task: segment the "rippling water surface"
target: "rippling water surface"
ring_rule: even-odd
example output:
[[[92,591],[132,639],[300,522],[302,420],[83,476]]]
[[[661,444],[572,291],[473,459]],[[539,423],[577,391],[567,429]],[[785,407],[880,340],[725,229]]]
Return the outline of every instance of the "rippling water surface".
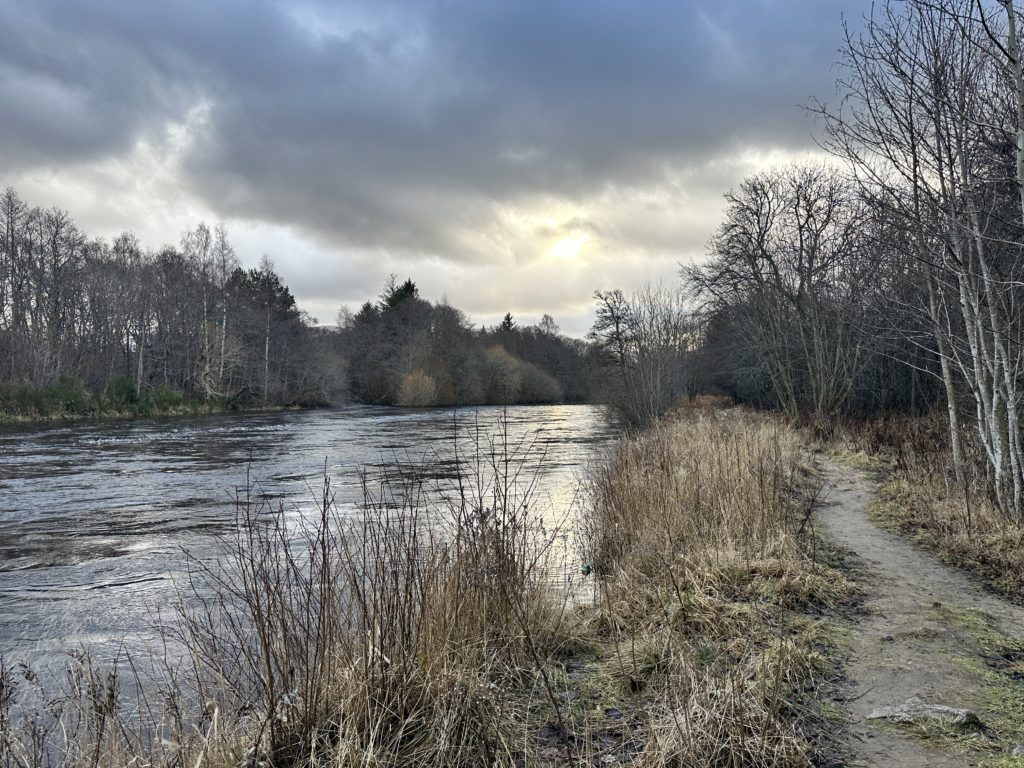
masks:
[[[510,442],[528,444],[525,473],[537,473],[539,495],[554,508],[567,506],[584,463],[612,436],[598,409],[585,405],[412,411],[365,407],[289,413],[225,415],[159,420],[0,428],[0,657],[13,661],[53,663],[69,648],[83,645],[109,658],[123,645],[131,649],[151,639],[154,612],[171,606],[185,563],[185,551],[204,559],[216,554],[219,535],[230,533],[234,518],[233,496],[250,475],[258,484],[260,493],[282,501],[295,514],[309,509],[326,467],[339,504],[352,510],[362,497],[358,471],[403,463],[450,465],[454,452],[455,423],[465,449],[467,435],[479,434],[485,444],[498,430],[504,412]]]

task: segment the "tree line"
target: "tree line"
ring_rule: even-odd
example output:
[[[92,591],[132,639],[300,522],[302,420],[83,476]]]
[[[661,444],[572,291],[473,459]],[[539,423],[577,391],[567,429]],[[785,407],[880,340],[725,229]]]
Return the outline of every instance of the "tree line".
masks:
[[[445,302],[432,303],[421,298],[417,287],[411,279],[400,284],[392,275],[376,302],[368,301],[355,314],[343,311],[339,318],[341,346],[348,365],[349,394],[359,402],[410,406],[582,402],[590,398],[586,369],[586,344],[562,335],[554,320],[546,314],[536,326],[519,326],[509,313],[496,327],[475,329],[464,313]]]
[[[1021,415],[1024,360],[1024,77],[1018,33],[1022,21],[1013,1],[945,0],[888,0],[876,4],[862,26],[845,30],[836,105],[813,102],[808,108],[819,120],[819,141],[833,159],[819,164],[801,163],[750,176],[727,195],[725,216],[709,244],[707,261],[681,269],[682,312],[675,297],[657,300],[655,314],[687,332],[653,380],[644,378],[640,341],[631,350],[622,340],[663,338],[664,334],[645,329],[634,306],[617,294],[601,294],[594,335],[616,368],[620,388],[636,378],[653,413],[667,408],[674,398],[655,396],[660,387],[683,394],[687,378],[705,390],[725,392],[738,401],[781,410],[824,431],[842,421],[893,413],[943,412],[956,477],[981,476],[996,507],[1009,517],[1024,519],[1024,428]]]
[[[0,197],[0,413],[28,416],[163,411],[185,406],[222,408],[350,402],[408,406],[580,402],[591,399],[586,343],[563,336],[550,315],[534,326],[519,326],[510,314],[495,328],[474,328],[464,313],[443,301],[435,304],[421,298],[414,282],[390,279],[377,301],[368,301],[357,313],[341,312],[337,327],[325,327],[301,310],[267,256],[257,268],[243,269],[223,225],[199,225],[184,234],[179,244],[146,251],[130,231],[108,241],[85,234],[65,210],[31,206],[9,187]]]
[[[336,375],[322,339],[310,318],[299,311],[293,297],[267,258],[255,269],[242,269],[224,227],[200,225],[184,235],[179,246],[146,252],[132,233],[126,231],[110,242],[84,234],[65,210],[30,206],[10,187],[0,195],[0,377],[6,410],[31,414],[65,409],[86,411],[98,407],[127,408],[144,399],[172,405],[186,398],[223,403],[319,403],[330,395]]]

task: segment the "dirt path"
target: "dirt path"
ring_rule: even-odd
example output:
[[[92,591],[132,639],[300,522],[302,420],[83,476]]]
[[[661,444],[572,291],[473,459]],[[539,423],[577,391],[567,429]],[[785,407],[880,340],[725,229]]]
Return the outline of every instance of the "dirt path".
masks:
[[[857,555],[858,581],[866,591],[866,615],[850,628],[847,674],[852,682],[844,704],[849,721],[845,744],[852,766],[934,767],[978,765],[1001,756],[1008,757],[1016,744],[1024,744],[1024,734],[989,731],[913,734],[914,727],[895,726],[867,719],[870,712],[917,697],[927,703],[973,709],[985,723],[1006,724],[1005,701],[997,667],[989,668],[1002,647],[1020,647],[1024,639],[1024,611],[986,592],[972,578],[945,565],[900,537],[880,529],[869,520],[866,512],[874,497],[875,486],[862,472],[825,460],[822,468],[830,489],[818,517],[818,525],[832,542]]]

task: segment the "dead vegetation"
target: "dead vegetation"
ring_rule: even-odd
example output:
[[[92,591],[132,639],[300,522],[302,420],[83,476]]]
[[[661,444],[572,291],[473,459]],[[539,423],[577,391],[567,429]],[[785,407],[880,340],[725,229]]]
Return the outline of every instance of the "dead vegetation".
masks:
[[[365,499],[357,515],[337,504],[327,481],[320,492],[315,515],[299,518],[248,493],[237,500],[238,530],[218,562],[196,564],[180,601],[180,615],[164,639],[180,662],[146,678],[142,697],[124,696],[124,684],[136,685],[135,668],[127,662],[108,672],[83,663],[52,691],[28,691],[32,670],[8,668],[0,679],[0,765],[7,766],[471,766],[523,764],[535,749],[524,726],[531,703],[538,699],[560,705],[547,674],[554,658],[577,652],[585,636],[543,577],[549,571],[555,532],[543,528],[532,494],[535,477],[522,475],[523,456],[533,448],[501,435],[475,448],[443,497],[425,497],[425,481],[413,467],[402,467],[379,479],[364,479]]]
[[[736,410],[703,411],[659,426],[620,446],[594,474],[594,515],[588,520],[594,567],[600,578],[599,629],[612,652],[606,663],[637,696],[650,735],[638,760],[641,765],[760,766],[809,765],[820,745],[815,742],[816,714],[812,693],[829,674],[830,629],[819,612],[846,598],[851,586],[843,576],[811,558],[808,517],[816,492],[801,455],[799,437],[776,419]]]
[[[424,496],[424,481],[411,467],[365,485],[365,501],[358,516],[339,508],[325,481],[314,515],[299,519],[250,495],[238,499],[239,526],[220,563],[198,563],[166,641],[166,659],[127,660],[113,669],[96,669],[84,655],[74,659],[62,684],[41,684],[27,668],[5,667],[0,675],[0,766],[427,766],[593,765],[808,766],[820,748],[817,735],[824,720],[813,693],[830,674],[830,628],[821,611],[845,598],[851,584],[810,557],[808,515],[815,488],[801,459],[798,437],[775,420],[742,412],[696,410],[618,445],[590,474],[590,502],[579,529],[594,584],[592,603],[579,588],[556,588],[549,575],[578,557],[555,546],[560,537],[532,498],[533,478],[521,476],[522,455],[532,447],[498,438],[474,451],[444,496]]]

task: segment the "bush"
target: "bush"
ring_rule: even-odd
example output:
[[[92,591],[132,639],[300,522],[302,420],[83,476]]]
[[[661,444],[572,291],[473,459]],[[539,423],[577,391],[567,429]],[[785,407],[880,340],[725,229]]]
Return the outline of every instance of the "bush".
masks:
[[[145,399],[154,411],[161,412],[166,412],[182,406],[184,402],[183,395],[178,391],[166,386],[157,386],[145,394]]]
[[[125,410],[138,403],[138,393],[133,379],[126,375],[120,375],[112,378],[108,383],[105,390],[105,396],[108,404],[113,408],[119,410]]]
[[[91,395],[81,382],[69,376],[62,376],[56,384],[47,387],[35,388],[25,384],[9,384],[0,386],[0,412],[16,416],[50,418],[69,414],[80,415],[95,413],[96,405]]]
[[[481,375],[484,398],[487,404],[509,404],[517,402],[520,389],[520,361],[500,346],[494,346],[484,354]]]
[[[83,415],[95,412],[96,408],[94,398],[82,382],[70,376],[60,376],[56,385],[47,390],[51,399],[53,406],[50,411],[51,414],[64,413]]]
[[[30,405],[30,394],[28,388],[22,385],[10,384],[2,384],[0,387],[0,413],[12,415],[23,415],[26,407]]]
[[[397,405],[408,407],[429,407],[437,404],[437,388],[433,378],[421,370],[417,369],[404,375],[400,386]]]
[[[541,404],[558,403],[563,401],[563,392],[561,387],[553,377],[530,363],[521,363],[519,367],[520,389],[517,402],[531,404]]]
[[[453,383],[456,401],[459,405],[476,404],[484,402],[483,385],[480,369],[480,362],[478,358],[472,357],[462,363],[453,373]]]

